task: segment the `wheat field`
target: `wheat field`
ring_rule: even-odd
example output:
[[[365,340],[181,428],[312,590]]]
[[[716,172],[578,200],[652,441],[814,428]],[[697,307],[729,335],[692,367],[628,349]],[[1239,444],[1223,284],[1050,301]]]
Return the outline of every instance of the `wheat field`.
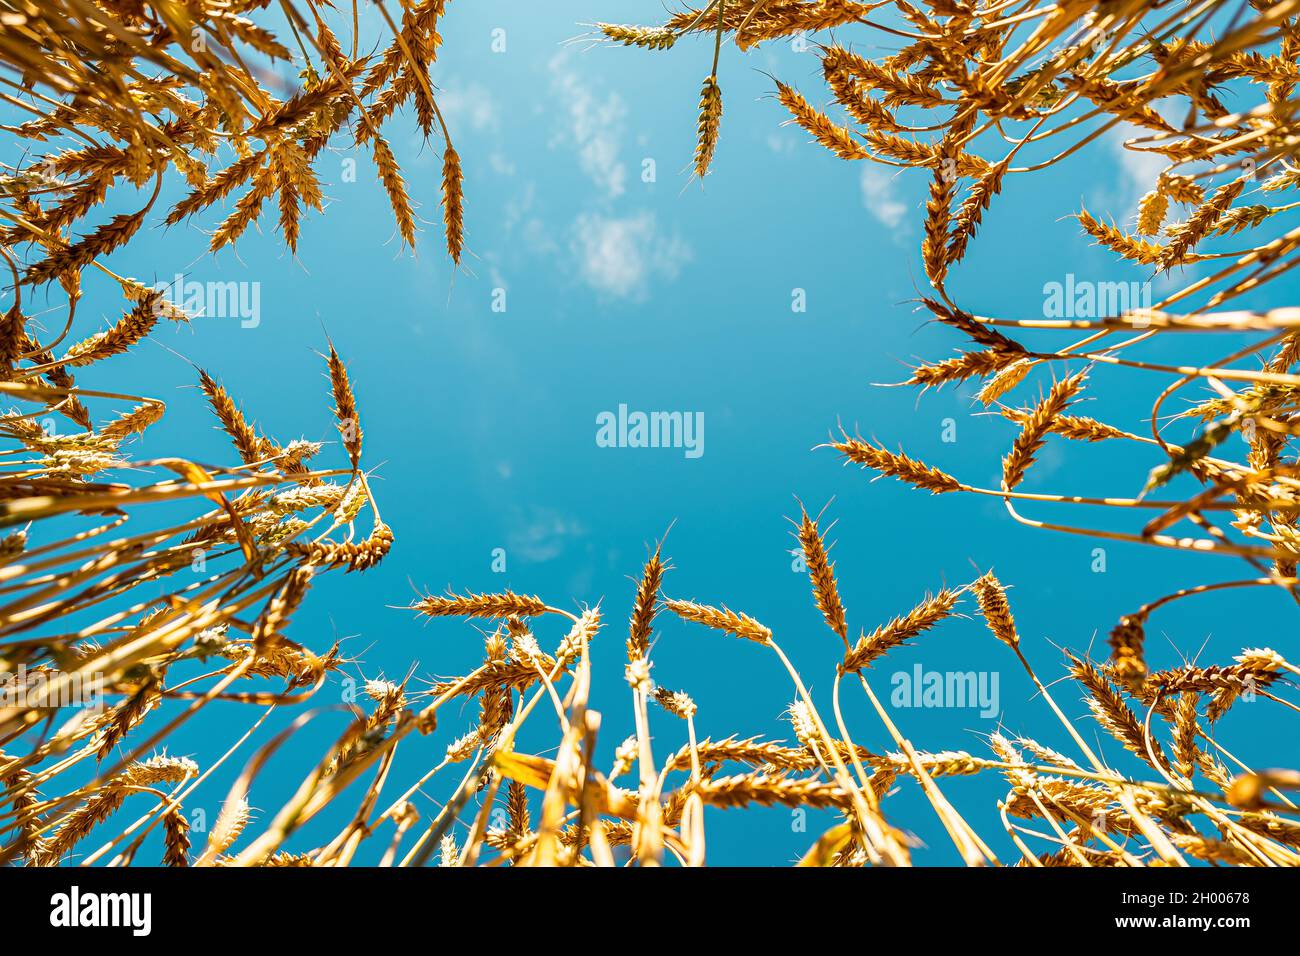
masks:
[[[643,26],[606,22],[614,5],[593,0],[574,45],[702,77],[678,160],[690,180],[725,181],[732,65],[794,40],[807,45],[822,75],[768,76],[764,117],[798,130],[800,147],[927,184],[917,221],[918,308],[952,343],[888,383],[917,392],[964,387],[1008,435],[985,483],[908,454],[909,435],[806,422],[811,455],[913,487],[908,507],[922,513],[935,495],[980,497],[1003,508],[1009,529],[1143,549],[1187,576],[1110,622],[1104,648],[1068,650],[1051,673],[1033,664],[1016,617],[1017,590],[1036,586],[980,566],[876,620],[843,596],[871,583],[837,571],[828,532],[852,502],[792,514],[793,547],[806,572],[791,590],[821,621],[818,672],[797,669],[788,650],[812,635],[778,633],[724,595],[684,595],[673,582],[672,537],[659,526],[627,607],[591,595],[457,589],[389,599],[437,634],[457,617],[482,646],[481,662],[457,675],[414,664],[402,679],[368,677],[323,753],[300,742],[343,676],[366,666],[347,646],[293,622],[305,602],[328,607],[343,575],[375,569],[398,547],[423,547],[383,519],[378,467],[388,453],[367,434],[367,386],[327,334],[303,322],[301,340],[319,351],[330,443],[271,435],[223,384],[223,368],[194,369],[193,384],[227,442],[220,466],[181,445],[148,457],[133,454],[169,412],[160,385],[113,372],[166,328],[207,321],[117,265],[153,228],[203,225],[209,254],[235,252],[261,229],[289,252],[331,227],[326,164],[344,146],[371,160],[400,250],[446,259],[461,285],[474,280],[474,200],[438,74],[440,51],[458,42],[443,0],[374,3],[375,17],[316,1],[51,2],[0,4],[8,163],[0,171],[5,263],[3,467],[0,478],[0,672],[12,676],[0,701],[0,860],[11,865],[321,866],[700,866],[712,862],[705,813],[775,807],[829,813],[830,824],[803,839],[800,867],[906,866],[918,861],[908,793],[968,867],[1290,866],[1300,862],[1299,772],[1289,742],[1296,653],[1274,597],[1300,602],[1300,473],[1291,439],[1300,434],[1300,314],[1264,288],[1300,262],[1297,86],[1300,82],[1300,2],[1200,2],[721,0]],[[1116,131],[1153,173],[1136,213],[1086,208],[1058,189],[1037,202],[1158,285],[1158,298],[1116,310],[1031,317],[962,304],[963,266],[1004,193],[1087,159]],[[1035,692],[1007,729],[928,750],[913,743],[881,683],[890,652],[929,642],[964,616],[978,621],[982,655],[1021,674]],[[693,687],[657,683],[655,644],[668,621],[789,678],[770,711],[785,714],[789,736],[698,734]],[[1231,600],[1254,615],[1250,643],[1229,659],[1168,665],[1147,643],[1170,604]],[[1045,455],[1083,461],[1101,445],[1133,446],[1149,464],[1089,497],[1051,490]],[[1235,708],[1260,703],[1278,729],[1274,762],[1250,766],[1219,722]],[[169,746],[217,707],[239,706],[249,719],[221,725],[191,757]],[[189,809],[217,771],[234,775],[210,827],[194,832]],[[282,804],[259,804],[260,783],[291,754],[306,766]],[[78,310],[85,282],[114,290],[121,315],[104,329]],[[399,166],[397,149],[415,136],[433,158],[436,197]],[[990,778],[1005,794],[991,807],[954,797],[960,777]],[[1082,415],[1087,399],[1123,401],[1122,420]],[[592,703],[609,686],[626,701],[617,718]],[[617,667],[594,663],[592,645],[619,647]],[[872,718],[871,744],[855,738],[853,712]],[[422,739],[441,756],[408,768]],[[665,713],[675,719],[673,740],[650,731]],[[266,64],[293,67],[290,85]]]

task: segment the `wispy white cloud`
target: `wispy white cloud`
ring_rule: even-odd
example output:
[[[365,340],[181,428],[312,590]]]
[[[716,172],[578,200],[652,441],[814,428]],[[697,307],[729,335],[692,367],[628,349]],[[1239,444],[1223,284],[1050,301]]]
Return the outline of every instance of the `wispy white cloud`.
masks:
[[[519,557],[530,562],[548,561],[560,555],[569,541],[586,533],[585,529],[577,520],[550,509],[534,507],[525,512],[514,516],[506,544],[508,557]]]
[[[651,279],[674,279],[691,255],[690,247],[677,236],[667,237],[661,235],[653,212],[642,212],[621,218],[594,213],[583,213],[575,221],[572,238],[572,251],[577,261],[578,273],[591,288],[606,296],[634,300],[643,298]]]
[[[627,169],[620,157],[622,150],[623,121],[627,111],[623,100],[613,91],[599,97],[590,84],[569,67],[567,54],[561,54],[552,59],[550,66],[553,92],[566,107],[566,126],[560,138],[576,150],[580,167],[606,197],[613,198],[622,195],[626,187]]]
[[[860,184],[863,205],[874,218],[889,228],[896,228],[903,220],[907,212],[907,205],[898,197],[893,176],[883,169],[870,165],[865,165],[861,173]]]
[[[468,128],[478,132],[494,130],[498,127],[499,114],[496,102],[489,90],[477,82],[470,82],[466,84],[447,83],[438,93],[438,106],[451,127],[461,129]]]

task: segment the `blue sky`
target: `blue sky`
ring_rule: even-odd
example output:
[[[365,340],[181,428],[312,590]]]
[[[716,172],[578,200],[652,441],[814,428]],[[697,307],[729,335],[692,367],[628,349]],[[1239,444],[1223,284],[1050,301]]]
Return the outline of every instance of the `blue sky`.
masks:
[[[917,252],[927,175],[839,161],[785,123],[768,72],[799,87],[815,104],[826,100],[817,59],[780,42],[743,56],[724,48],[719,74],[726,108],[714,171],[703,186],[688,179],[699,91],[713,48],[701,38],[660,54],[574,42],[596,18],[648,23],[663,17],[658,3],[563,0],[546,4],[450,3],[434,80],[466,172],[467,260],[456,272],[441,250],[438,147],[422,144],[403,115],[387,128],[425,227],[416,256],[399,249],[368,155],[358,154],[356,182],[342,181],[347,152],[321,159],[328,209],[305,223],[298,257],[287,256],[269,222],[214,258],[205,255],[207,221],[149,232],[114,262],[139,279],[259,282],[262,315],[256,329],[220,318],[162,330],[147,347],[85,372],[82,385],[127,382],[168,402],[171,412],[138,449],[224,463],[234,457],[208,416],[185,358],[213,372],[272,435],[327,440],[334,436],[321,357],[328,333],[347,361],[357,391],[376,494],[398,541],[384,565],[363,575],[329,575],[296,615],[291,636],[318,649],[341,637],[366,678],[465,674],[482,655],[479,629],[457,621],[423,622],[399,607],[432,590],[529,591],[567,608],[600,602],[607,625],[593,648],[606,754],[633,729],[622,670],[627,613],[647,549],[668,530],[666,594],[742,609],[771,627],[827,711],[839,640],[823,626],[789,550],[800,500],[834,521],[835,557],[852,633],[873,628],[943,584],[963,584],[991,566],[1008,585],[1027,653],[1046,681],[1063,674],[1058,646],[1098,649],[1120,615],[1185,584],[1244,576],[1232,561],[1108,544],[1103,574],[1094,572],[1096,541],[1019,527],[996,499],[926,496],[858,471],[818,445],[839,422],[989,488],[1014,429],[973,402],[970,390],[889,389],[920,356],[936,361],[966,343],[914,310],[925,283]],[[982,314],[1040,316],[1046,281],[1142,279],[1087,242],[1068,215],[1081,205],[1128,220],[1153,173],[1108,137],[1078,161],[1034,176],[1012,177],[949,288],[966,308]],[[919,749],[986,752],[981,737],[1000,726],[1067,750],[1067,739],[1005,649],[974,618],[954,620],[878,665],[871,678],[883,698],[895,673],[923,669],[998,674],[998,716],[967,709],[897,709],[892,716]],[[774,655],[722,635],[661,617],[652,658],[656,680],[695,697],[700,736],[791,737],[782,715],[794,692]],[[1231,593],[1174,605],[1154,620],[1148,642],[1158,667],[1198,653],[1215,662],[1275,638],[1259,610],[1286,612],[1284,595],[1245,596]],[[1136,494],[1155,459],[1140,448],[1071,447],[1052,440],[1025,488],[1079,494]],[[781,865],[803,853],[830,818],[793,828],[789,810],[709,811],[710,862]],[[704,413],[705,451],[597,447],[596,416],[619,407]],[[259,779],[251,800],[267,819],[345,721],[329,716]],[[1139,372],[1098,372],[1108,395],[1085,410],[1136,430],[1164,380]],[[956,863],[956,856],[913,783],[902,781],[885,812],[919,839],[918,863]],[[1006,786],[993,777],[945,782],[945,790],[1004,859],[1015,859],[994,807]],[[252,710],[222,704],[183,731],[172,747],[201,761],[253,720]],[[1224,741],[1244,760],[1286,761],[1266,731],[1279,712],[1244,706],[1224,723]],[[391,793],[417,777],[475,717],[471,706],[429,738],[401,747]],[[858,689],[845,684],[845,710],[859,744],[893,749]],[[117,315],[114,291],[91,279],[81,327]],[[218,772],[196,803],[214,813],[247,753]],[[686,739],[679,720],[655,714],[655,754],[674,752]],[[347,801],[300,836],[301,847],[331,837],[353,810]],[[520,747],[550,748],[559,737],[540,712]],[[427,820],[458,777],[450,773],[417,803]],[[1208,357],[1232,349],[1219,341],[1176,342]],[[1063,705],[1083,714],[1070,684],[1057,685]],[[551,647],[564,631],[544,621],[538,636]],[[1046,379],[1033,377],[1016,393],[1027,403]],[[494,548],[506,549],[507,572],[492,572]],[[1275,299],[1294,296],[1293,280],[1273,285]],[[864,37],[848,37],[862,53],[881,52]],[[505,29],[506,52],[491,49],[496,28]],[[1126,527],[1108,513],[1078,519]],[[1133,770],[1109,739],[1102,751]],[[800,289],[807,311],[791,310]]]

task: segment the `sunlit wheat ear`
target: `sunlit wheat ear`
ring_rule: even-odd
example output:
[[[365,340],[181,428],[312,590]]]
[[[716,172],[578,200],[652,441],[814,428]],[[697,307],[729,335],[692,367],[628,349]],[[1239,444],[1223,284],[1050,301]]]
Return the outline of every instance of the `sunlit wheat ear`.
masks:
[[[697,711],[696,705],[690,696],[680,691],[672,691],[663,687],[656,687],[652,694],[652,699],[668,712],[683,719],[693,717]]]
[[[505,619],[514,616],[536,616],[548,612],[547,606],[539,597],[515,594],[511,590],[496,594],[467,594],[463,596],[452,594],[444,596],[429,596],[411,605],[412,609],[429,616],[462,616],[472,618]]]
[[[695,155],[694,170],[697,177],[702,178],[708,174],[717,145],[723,108],[721,91],[716,76],[711,74],[704,81],[701,92],[698,123],[698,141]]]
[[[993,198],[1001,192],[1003,180],[1009,167],[1009,162],[1005,160],[993,166],[985,173],[977,178],[960,204],[949,240],[947,259],[950,264],[959,262],[964,258],[970,241],[976,234],[983,221],[983,215],[989,208]]]
[[[936,594],[928,597],[906,614],[895,618],[877,628],[870,634],[861,636],[845,656],[841,666],[846,671],[859,671],[885,655],[893,648],[903,645],[951,615],[960,596],[959,592],[943,588]]]
[[[1099,724],[1128,750],[1148,763],[1153,762],[1147,751],[1148,742],[1157,764],[1168,766],[1159,742],[1148,737],[1142,722],[1124,701],[1120,694],[1099,670],[1089,662],[1077,657],[1069,656],[1071,674],[1089,694],[1086,703]]]
[[[629,625],[629,635],[626,644],[629,663],[645,659],[649,651],[649,640],[658,602],[658,597],[665,570],[661,557],[661,548],[657,546],[644,568],[637,590]]]
[[[1161,267],[1167,269],[1183,262],[1190,251],[1213,229],[1245,187],[1245,180],[1237,179],[1218,188],[1210,199],[1196,209],[1186,222],[1171,229],[1169,233],[1170,241],[1164,249],[1159,263]]]
[[[444,225],[448,251],[455,264],[460,262],[464,242],[463,197],[463,172],[459,155],[449,141],[445,147],[442,176],[442,199],[444,210]]]
[[[1024,347],[1001,332],[994,326],[978,320],[973,316],[959,309],[953,309],[936,300],[922,297],[921,301],[938,321],[962,331],[978,344],[991,348],[1009,352],[1025,352]]]
[[[688,601],[672,600],[664,600],[663,606],[685,620],[702,624],[737,637],[766,644],[772,637],[771,630],[747,615],[733,611],[725,607],[717,608]]]
[[[971,584],[971,590],[975,593],[978,605],[990,630],[998,640],[1014,649],[1019,645],[1019,637],[1006,594],[1006,589],[990,570]]]
[[[901,453],[896,453],[843,432],[839,441],[832,440],[828,445],[841,453],[847,460],[864,466],[934,494],[939,494],[961,490],[964,486],[955,478],[933,467],[924,464]]]
[[[107,255],[126,244],[139,230],[143,224],[146,210],[128,214],[119,214],[87,236],[72,245],[62,244],[46,258],[34,264],[28,269],[23,281],[27,283],[39,284],[85,267],[98,257]]]
[[[1051,432],[1072,440],[1090,442],[1119,438],[1131,437],[1128,432],[1092,418],[1077,416],[1060,415],[1050,425]],[[1030,420],[1033,410],[1011,408],[1003,406],[998,410],[1005,418],[1022,426]]]
[[[931,364],[922,364],[913,369],[912,376],[903,384],[918,384],[928,388],[964,381],[973,377],[983,377],[997,372],[1010,365],[1021,361],[1021,353],[1004,351],[995,347],[962,354]]]
[[[937,167],[931,181],[923,229],[922,258],[927,278],[937,288],[942,288],[950,260],[948,245],[948,234],[951,217],[951,202],[955,189],[955,179],[943,167]]]
[[[225,853],[239,838],[250,820],[250,808],[246,799],[241,797],[224,802],[209,835],[208,846],[213,854]]]
[[[869,155],[866,149],[855,140],[850,130],[834,123],[823,113],[814,109],[798,91],[778,81],[778,98],[790,113],[797,124],[810,133],[825,147],[844,159],[863,159]]]
[[[1140,201],[1136,232],[1140,236],[1158,236],[1164,224],[1169,205],[1169,196],[1164,190],[1156,188],[1144,195]]]
[[[1184,693],[1179,696],[1175,711],[1173,735],[1173,750],[1176,772],[1185,779],[1191,779],[1198,765],[1198,740],[1201,731],[1197,721],[1197,707],[1200,695],[1194,693]]]
[[[199,370],[200,387],[207,398],[223,429],[232,440],[242,460],[247,464],[263,459],[273,451],[273,446],[268,440],[258,435],[227,391],[203,370]]]
[[[1026,472],[1035,460],[1035,456],[1042,447],[1052,425],[1074,399],[1082,386],[1086,372],[1081,372],[1053,384],[1046,395],[1033,409],[1024,423],[1009,452],[1003,459],[1003,486],[1008,490],[1014,489],[1023,479]]]
[[[1023,381],[1032,368],[1034,363],[1030,360],[1023,358],[999,369],[992,377],[987,380],[977,395],[977,399],[986,406],[997,401]]]
[[[664,50],[672,48],[678,36],[673,30],[663,27],[630,26],[607,23],[599,23],[595,25],[605,37],[619,44],[655,50]]]
[[[166,408],[162,402],[148,402],[138,406],[101,428],[101,435],[109,438],[120,439],[143,432],[163,418]]]
[[[157,293],[149,299],[140,302],[113,327],[72,346],[63,361],[71,367],[88,366],[105,358],[126,352],[148,335],[158,320],[158,314],[154,306],[155,299],[161,299],[161,293]]]
[[[1244,694],[1257,692],[1267,688],[1276,682],[1287,668],[1285,660],[1281,655],[1269,648],[1248,649],[1238,656],[1235,664],[1225,666],[1213,665],[1202,667],[1194,665],[1149,673],[1142,690],[1147,693],[1171,699],[1173,695],[1181,693],[1201,693],[1211,695],[1205,716],[1210,723],[1216,723]]]
[[[1089,214],[1085,209],[1078,214],[1079,221],[1085,232],[1094,238],[1102,245],[1117,253],[1124,258],[1142,265],[1159,265],[1164,254],[1162,247],[1157,244],[1129,236],[1113,226],[1102,223]]]
[[[405,183],[389,145],[382,136],[375,135],[373,145],[373,155],[383,187],[388,196],[398,229],[399,234],[406,245],[415,246],[415,223]]]
[[[797,534],[813,588],[815,602],[829,628],[847,642],[847,626],[845,610],[840,597],[832,563],[816,521],[801,509],[801,520],[797,530]]]
[[[185,758],[173,758],[160,755],[132,764],[108,781],[79,807],[62,818],[62,823],[43,846],[44,856],[41,863],[48,866],[56,863],[71,850],[97,826],[118,811],[129,794],[136,788],[177,783],[195,775],[198,769],[194,762]]]
[[[335,406],[334,410],[340,434],[354,469],[358,467],[362,446],[363,432],[360,425],[357,404],[345,366],[331,343],[328,359],[328,367]]]

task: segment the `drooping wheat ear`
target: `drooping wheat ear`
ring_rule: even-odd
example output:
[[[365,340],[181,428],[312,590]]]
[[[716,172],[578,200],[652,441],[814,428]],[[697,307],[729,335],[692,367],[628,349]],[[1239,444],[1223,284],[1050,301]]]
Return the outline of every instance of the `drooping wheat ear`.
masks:
[[[1018,647],[1019,638],[1006,594],[1006,589],[990,570],[971,584],[971,588],[975,593],[978,605],[987,623],[990,630],[997,639],[1012,648]]]
[[[877,446],[842,431],[841,440],[827,443],[844,455],[846,459],[935,494],[961,490],[963,486],[957,479],[937,469],[910,458],[906,454],[890,452],[882,446]]]
[[[1245,187],[1247,180],[1239,178],[1219,187],[1211,198],[1197,209],[1186,222],[1170,230],[1170,241],[1163,251],[1159,265],[1166,270],[1183,262],[1192,248],[1207,235],[1229,208]]]
[[[375,134],[373,145],[373,154],[383,188],[388,195],[400,236],[405,244],[413,247],[415,243],[415,224],[410,202],[402,175],[389,145],[382,135]]]
[[[165,412],[166,406],[161,402],[150,401],[139,405],[102,428],[99,433],[106,438],[122,439],[134,434],[141,433],[160,420]]]
[[[22,279],[24,283],[40,284],[76,271],[88,265],[98,257],[107,255],[128,242],[144,223],[145,209],[134,213],[117,215],[71,245],[58,240],[48,257],[31,265]]]
[[[463,172],[459,156],[449,140],[445,146],[442,179],[442,190],[446,239],[448,251],[455,263],[459,264],[463,248],[464,232],[463,207]]]
[[[955,188],[956,178],[943,165],[936,166],[930,186],[923,231],[922,252],[923,263],[927,277],[935,288],[942,288],[950,261],[948,245],[948,230],[951,217],[951,203]]]
[[[893,70],[864,58],[840,46],[828,47],[823,56],[823,72],[844,72],[855,77],[865,86],[885,94],[884,101],[886,106],[938,106],[943,104],[942,95],[927,83],[908,73]]]
[[[1085,208],[1077,215],[1082,228],[1102,245],[1117,253],[1124,258],[1142,265],[1155,265],[1160,264],[1164,249],[1159,245],[1129,236],[1114,226],[1102,223],[1089,214]]]
[[[945,159],[954,159],[953,171],[959,176],[979,178],[987,174],[991,166],[978,156],[964,152],[954,158],[945,156],[938,146],[913,140],[874,129],[868,129],[862,137],[871,148],[890,158],[912,166],[927,168],[945,165]]]
[[[835,99],[858,124],[869,128],[896,132],[903,128],[893,113],[882,104],[862,91],[863,84],[848,71],[841,68],[832,55],[828,54],[822,58],[824,78]]]
[[[847,626],[845,610],[839,594],[834,572],[834,564],[830,561],[828,551],[815,521],[801,508],[801,521],[797,533],[811,580],[816,604],[830,629],[847,642]]]
[[[694,167],[695,175],[702,179],[708,174],[719,137],[720,123],[723,110],[722,97],[716,75],[710,74],[704,81],[701,92],[698,123],[698,137]]]
[[[263,205],[273,194],[279,180],[273,167],[267,166],[258,169],[251,188],[237,201],[233,210],[212,233],[209,243],[209,252],[215,253],[222,248],[237,241],[248,228],[259,218]]]
[[[967,246],[981,224],[983,215],[988,209],[994,196],[1001,192],[1003,179],[1010,164],[1008,159],[993,166],[983,175],[977,179],[962,202],[957,213],[948,249],[948,259],[950,263],[959,262],[965,255]]]
[[[134,763],[93,792],[82,806],[65,816],[62,824],[43,847],[43,862],[48,865],[56,862],[82,839],[98,824],[116,812],[134,789],[176,783],[197,774],[198,766],[188,759],[157,755],[146,760]]]
[[[1003,458],[1003,487],[1012,491],[1022,480],[1027,470],[1034,462],[1036,453],[1041,449],[1053,423],[1069,405],[1080,389],[1087,373],[1080,372],[1054,383],[1043,399],[1033,409],[1014,442],[1011,451]]]
[[[895,618],[874,630],[870,635],[863,635],[845,656],[842,666],[845,671],[859,671],[894,648],[904,644],[949,616],[952,612],[960,596],[958,591],[943,588],[935,595],[929,596],[905,615]]]
[[[129,697],[112,709],[108,725],[103,729],[97,756],[101,760],[108,756],[129,731],[139,724],[161,700],[157,679],[151,675],[141,682],[140,687]]]
[[[851,160],[868,158],[869,152],[855,140],[851,131],[834,123],[823,113],[813,108],[799,92],[777,80],[779,101],[791,114],[796,123],[814,136],[823,146],[843,159]]]
[[[983,404],[987,406],[998,400],[1021,383],[1032,369],[1035,363],[1030,360],[1022,358],[1002,368],[982,386],[976,398]]]
[[[335,405],[334,411],[338,429],[354,469],[358,467],[362,446],[363,433],[359,420],[358,408],[345,365],[339,357],[331,342],[328,360],[329,373]]]
[[[494,686],[487,688],[480,699],[479,736],[490,747],[494,746],[501,732],[514,714],[513,697],[508,683],[499,683]],[[506,663],[507,645],[499,627],[485,639],[485,663],[500,665]],[[518,621],[516,617],[509,621]]]
[[[445,596],[429,596],[410,606],[414,611],[430,616],[460,616],[472,618],[503,619],[513,616],[537,616],[548,612],[548,607],[539,597],[517,594],[508,590],[497,594],[477,594],[471,593],[461,596],[451,593]]]
[[[324,569],[345,566],[348,572],[365,570],[378,564],[389,552],[394,541],[392,529],[381,521],[376,521],[369,536],[362,541],[335,542],[327,540],[305,544],[295,541],[286,546],[286,552]]]
[[[1124,615],[1109,635],[1109,643],[1112,650],[1111,657],[1115,678],[1134,691],[1141,686],[1146,679],[1148,670],[1144,657],[1144,645],[1145,639],[1144,618],[1137,615]]]
[[[658,596],[665,570],[661,557],[661,547],[658,545],[644,567],[642,578],[639,582],[629,626],[629,636],[626,643],[629,662],[634,662],[645,658],[649,650],[649,639],[657,606]]]
[[[918,384],[927,388],[953,382],[959,382],[974,377],[992,374],[1013,363],[1020,361],[1020,353],[1008,352],[994,348],[971,352],[966,352],[939,362],[917,366],[905,384]]]
[[[66,365],[73,367],[85,367],[108,357],[124,353],[148,335],[158,321],[158,313],[154,307],[155,298],[161,298],[161,293],[156,292],[146,301],[141,301],[115,325],[70,347],[63,360]]]
[[[1069,654],[1071,676],[1089,693],[1087,705],[1100,725],[1129,751],[1149,763],[1167,766],[1163,751],[1158,741],[1150,739],[1151,750],[1155,755],[1155,763],[1148,754],[1147,743],[1148,739],[1143,722],[1136,716],[1106,677],[1089,662]]]
[[[1093,442],[1111,439],[1130,437],[1127,433],[1106,423],[1087,417],[1062,415],[1051,424],[1050,431],[1071,440]],[[999,410],[1005,418],[1023,426],[1031,418],[1031,410],[1003,407]]]
[[[223,429],[232,440],[242,460],[246,464],[260,460],[274,452],[270,442],[258,435],[226,390],[208,375],[206,371],[199,369],[200,387],[207,398]]]
[[[921,301],[938,321],[962,331],[978,344],[988,347],[1010,352],[1025,353],[1024,347],[1008,337],[992,325],[978,320],[973,316],[959,309],[952,309],[936,300],[922,297]]]
[[[701,624],[737,637],[761,643],[767,643],[772,637],[771,630],[746,614],[733,611],[724,606],[719,608],[688,601],[674,600],[664,600],[663,606],[685,620]]]
[[[658,26],[652,27],[603,23],[596,23],[597,27],[604,36],[617,43],[624,45],[656,50],[666,50],[673,46],[677,38],[677,33],[670,28]]]
[[[164,826],[164,842],[163,865],[170,867],[188,867],[191,842],[189,836],[190,825],[181,806],[175,806],[166,813],[163,820]]]

